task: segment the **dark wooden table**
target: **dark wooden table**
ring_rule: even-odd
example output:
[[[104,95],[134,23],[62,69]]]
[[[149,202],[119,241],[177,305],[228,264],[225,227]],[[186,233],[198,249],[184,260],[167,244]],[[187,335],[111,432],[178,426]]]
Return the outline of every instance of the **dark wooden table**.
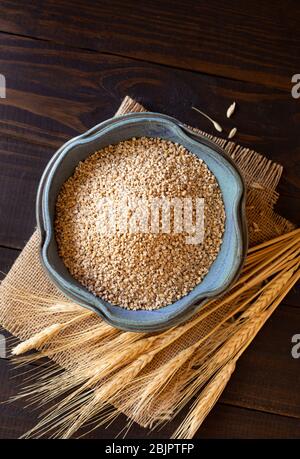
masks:
[[[237,142],[260,151],[270,158],[283,164],[284,172],[279,188],[278,212],[299,225],[300,193],[300,100],[291,96],[292,76],[300,72],[300,6],[298,0],[232,0],[228,1],[152,0],[52,1],[2,0],[0,20],[0,73],[6,77],[7,97],[0,99],[0,270],[6,273],[35,228],[34,203],[38,181],[47,162],[58,147],[65,141],[115,113],[124,96],[128,94],[144,104],[147,108],[173,115],[190,124],[212,132],[212,126],[190,108],[195,105],[209,112],[226,127],[231,126],[223,113],[233,100],[239,102],[234,122],[238,127]],[[198,438],[300,438],[300,359],[291,358],[291,337],[300,331],[299,288],[294,288],[242,357],[224,395],[198,432]],[[0,438],[16,438],[33,426],[39,413],[16,403],[0,405]],[[21,374],[16,378],[7,361],[2,359],[0,363],[0,402],[17,393],[17,384],[23,379]],[[156,434],[135,426],[128,436],[132,438],[168,438],[174,427],[173,423]],[[120,429],[120,421],[107,430],[99,429],[92,436],[99,438],[113,438]]]

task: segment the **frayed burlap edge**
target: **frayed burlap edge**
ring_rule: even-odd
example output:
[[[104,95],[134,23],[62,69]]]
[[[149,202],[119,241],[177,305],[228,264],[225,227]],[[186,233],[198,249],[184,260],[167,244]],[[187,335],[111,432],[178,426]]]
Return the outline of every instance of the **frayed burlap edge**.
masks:
[[[273,208],[278,198],[276,188],[282,173],[282,167],[254,151],[220,138],[212,136],[194,128],[196,132],[201,132],[223,148],[227,152],[240,168],[244,177],[247,187],[247,213],[250,245],[254,245],[291,230],[295,227],[288,221],[274,212]],[[34,302],[24,309],[24,305],[14,299],[14,291],[19,290],[27,290],[42,297],[46,295],[51,296],[57,301],[64,297],[49,280],[41,265],[39,256],[40,240],[39,234],[36,230],[0,286],[0,324],[10,332],[22,340],[27,339],[39,331],[55,322],[56,318],[55,314],[42,316],[36,313]],[[176,353],[189,343],[193,343],[207,332],[208,327],[213,327],[221,318],[224,311],[220,309],[210,317],[209,322],[201,323],[193,333],[176,343],[172,350],[168,349],[159,356],[159,361],[154,361],[153,365],[158,366],[170,358],[170,353]],[[72,367],[80,358],[85,358],[88,348],[82,348],[75,352],[62,352],[51,357],[55,362],[67,369]],[[142,106],[127,96],[122,103],[116,115],[132,112],[146,111]],[[86,326],[90,326],[102,320],[94,314]],[[142,424],[142,420],[134,419]],[[118,410],[122,411],[121,405]]]

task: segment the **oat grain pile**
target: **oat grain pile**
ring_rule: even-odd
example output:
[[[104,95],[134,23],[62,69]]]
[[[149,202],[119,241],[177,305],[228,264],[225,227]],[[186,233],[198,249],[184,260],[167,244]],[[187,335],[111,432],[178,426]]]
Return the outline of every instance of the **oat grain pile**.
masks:
[[[105,148],[93,154],[78,165],[73,174],[63,185],[57,200],[56,209],[55,231],[60,256],[73,277],[94,294],[116,305],[129,309],[156,309],[171,303],[187,294],[203,279],[217,255],[221,245],[225,221],[225,212],[221,193],[217,181],[204,162],[188,151],[182,146],[160,138],[143,138],[131,139]],[[98,207],[100,197],[117,200],[124,191],[130,196],[148,199],[155,197],[182,198],[187,196],[194,199],[200,197],[204,198],[205,236],[202,244],[187,244],[185,233],[125,233],[101,234],[97,226],[99,214]]]

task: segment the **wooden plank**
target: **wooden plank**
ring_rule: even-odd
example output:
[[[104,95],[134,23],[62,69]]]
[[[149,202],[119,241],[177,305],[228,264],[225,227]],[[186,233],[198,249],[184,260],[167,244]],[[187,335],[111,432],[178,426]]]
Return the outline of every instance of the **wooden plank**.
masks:
[[[284,302],[290,306],[299,307],[300,305],[300,283],[298,282],[291,290],[285,298]]]
[[[299,370],[300,358],[296,359],[292,357],[292,336],[300,333],[300,308],[288,307],[281,304],[243,355],[239,360],[237,367],[222,397],[222,401],[237,406],[279,414],[286,415],[300,419],[300,394],[298,389],[300,382],[300,374]]]
[[[22,248],[30,237],[36,225],[35,212],[35,205],[37,188],[40,177],[45,167],[53,152],[52,148],[47,147],[40,145],[39,146],[12,138],[1,137],[0,142],[0,245],[8,247]]]
[[[13,0],[3,0],[1,4],[0,31],[36,37],[69,45],[133,58],[245,81],[258,82],[290,91],[292,74],[299,73],[299,58],[300,36],[299,26],[300,14],[299,3],[295,0],[263,2],[257,0],[245,1],[230,0],[226,2],[215,0],[204,2],[174,0],[162,2],[158,0],[138,2],[134,0],[106,0],[99,2],[82,0],[58,2],[49,0],[41,5],[39,1]]]
[[[299,439],[300,423],[299,419],[295,419],[262,412],[257,412],[250,410],[223,405],[218,403],[213,411],[210,413],[197,433],[197,438],[210,438],[219,439],[223,438],[230,439]]]
[[[1,61],[9,78],[8,98],[0,103],[1,124],[0,169],[0,244],[21,247],[34,228],[34,204],[36,187],[43,168],[57,146],[70,137],[105,118],[116,109],[124,95],[132,88],[131,94],[152,108],[174,114],[189,123],[210,129],[190,108],[191,103],[201,104],[221,116],[221,106],[227,106],[233,99],[242,100],[236,119],[243,125],[241,138],[245,144],[263,146],[271,152],[270,157],[282,160],[288,167],[284,186],[286,194],[283,211],[297,213],[298,186],[296,121],[281,128],[289,114],[295,120],[298,115],[298,106],[288,103],[280,91],[272,91],[258,86],[229,82],[225,79],[215,79],[181,71],[175,71],[143,63],[138,63],[125,59],[102,56],[102,63],[94,62],[93,53],[68,51],[64,48],[31,40],[3,37]],[[255,366],[258,358],[259,368],[250,379],[249,372],[253,372],[253,367],[239,367],[230,385],[234,383],[237,374],[240,379],[236,388],[228,388],[225,401],[250,408],[270,410],[298,417],[297,400],[290,388],[291,381],[297,380],[295,361],[286,360],[290,355],[290,337],[299,327],[299,314],[292,309],[288,315],[279,319],[269,333],[268,342],[263,341],[253,357],[251,364]],[[288,437],[295,429],[293,422],[286,432],[285,427],[267,430],[266,435],[280,431]],[[287,157],[283,152],[285,143],[293,153]],[[248,127],[247,120],[252,117],[256,120]],[[264,136],[264,130],[271,128],[270,136]],[[282,346],[272,355],[276,343]],[[248,430],[249,436],[255,429],[252,425]],[[232,432],[240,432],[235,423]],[[288,205],[291,196],[294,210]],[[16,426],[22,425],[22,420],[17,419]],[[281,425],[287,425],[291,421],[283,421]],[[260,389],[270,380],[265,390]],[[271,375],[275,369],[276,381]],[[261,103],[261,111],[255,112]],[[285,115],[282,122],[280,113]],[[247,129],[254,135],[249,135]]]
[[[264,152],[272,159],[282,162],[285,168],[280,207],[281,213],[299,224],[300,185],[299,162],[300,143],[297,121],[300,110],[300,105],[280,91],[220,78],[214,78],[189,72],[176,70],[122,58],[96,54],[85,51],[70,51],[64,47],[34,40],[0,35],[0,67],[7,80],[7,98],[0,101],[0,245],[20,248],[29,237],[35,225],[34,210],[35,193],[41,173],[51,155],[64,141],[112,115],[125,95],[129,93],[151,109],[171,114],[192,125],[196,125],[210,132],[215,133],[208,122],[191,109],[192,104],[198,106],[214,116],[228,129],[235,123],[239,129],[238,142]],[[233,99],[239,102],[237,112],[232,122],[226,119],[225,111]]]
[[[288,417],[261,412],[218,403],[209,415],[197,433],[196,438],[299,438],[300,420]],[[38,423],[38,416],[43,412],[41,408],[25,407],[25,401],[15,401],[8,404],[3,402],[16,395],[23,379],[22,373],[26,371],[27,367],[17,371],[12,369],[8,361],[0,360],[0,438],[18,438]],[[152,432],[148,429],[144,429],[134,423],[126,438],[168,439],[185,415],[186,409],[176,420],[169,423],[161,430]],[[90,433],[86,438],[98,438],[113,439],[118,435],[125,424],[125,416],[121,415],[118,419],[106,429],[102,427]],[[90,429],[86,428],[80,430],[79,434],[85,433]]]
[[[0,137],[0,144],[0,245],[17,248],[22,248],[30,237],[36,225],[35,212],[35,207],[36,193],[40,177],[48,161],[55,150],[53,147],[48,147],[44,145],[36,145],[24,140],[8,137]],[[289,217],[293,217],[293,221],[299,222],[299,213],[296,212],[300,205],[294,206],[294,200],[283,194],[280,198],[281,208],[281,214]],[[298,302],[295,298],[293,304]]]
[[[57,146],[65,140],[104,119],[112,115],[125,95],[129,94],[145,104],[151,109],[169,113],[190,124],[196,125],[215,134],[210,124],[191,109],[192,104],[198,106],[219,120],[227,131],[236,123],[239,130],[237,141],[270,155],[275,160],[282,160],[294,173],[291,183],[296,188],[289,193],[293,196],[298,190],[298,175],[297,162],[300,152],[297,118],[300,111],[298,101],[286,97],[286,93],[251,84],[246,84],[222,78],[215,78],[190,72],[180,71],[127,59],[82,51],[71,51],[63,47],[28,39],[18,38],[0,34],[0,67],[7,80],[7,99],[1,99],[1,132],[29,140],[34,143]],[[228,106],[235,99],[238,105],[236,114],[229,122],[224,115]]]
[[[14,262],[18,256],[20,252],[17,250],[6,248],[0,247],[0,280],[3,279],[8,272]]]
[[[195,124],[215,134],[210,124],[191,109],[192,104],[198,106],[219,120],[228,131],[234,122],[240,130],[237,139],[246,145],[268,153],[268,146],[272,145],[271,155],[293,158],[294,152],[299,154],[299,147],[297,119],[300,109],[296,100],[286,97],[286,93],[251,84],[246,84],[222,78],[214,78],[192,72],[179,71],[128,59],[81,51],[71,51],[62,46],[0,34],[0,67],[7,80],[7,99],[1,99],[1,131],[15,136],[24,137],[31,141],[55,145],[113,114],[123,97],[129,94],[146,104],[150,109],[162,111],[178,117],[191,124]],[[228,106],[234,100],[238,102],[237,114],[229,122],[224,115]]]
[[[222,397],[221,401],[209,416],[197,435],[201,438],[228,438],[232,437],[241,438],[253,437],[258,438],[285,438],[289,437],[296,438],[299,431],[300,415],[300,400],[297,388],[299,384],[299,361],[291,357],[291,336],[300,330],[300,310],[281,305],[278,310],[264,328],[238,363],[237,368]],[[27,402],[21,401],[2,405],[1,402],[17,394],[23,379],[22,373],[32,369],[32,365],[18,369],[10,365],[9,361],[0,360],[0,438],[15,438],[21,435],[36,423],[38,414],[42,412],[42,408],[35,411],[24,407]],[[122,417],[107,430],[98,429],[89,437],[94,438],[113,438],[120,432],[126,417]],[[6,272],[18,253],[18,251],[0,248],[0,271]],[[162,431],[150,433],[150,438],[169,438],[175,428],[177,422],[184,417],[185,410],[175,421],[167,425]],[[148,432],[135,424],[129,434],[129,438],[144,438]]]

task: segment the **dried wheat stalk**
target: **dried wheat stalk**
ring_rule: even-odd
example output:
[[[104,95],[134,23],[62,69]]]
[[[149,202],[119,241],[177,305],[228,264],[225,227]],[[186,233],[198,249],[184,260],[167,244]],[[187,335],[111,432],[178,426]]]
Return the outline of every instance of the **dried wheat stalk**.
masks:
[[[235,362],[233,361],[224,366],[214,377],[208,385],[204,389],[191,407],[189,414],[174,433],[171,438],[177,439],[192,439],[199,428],[199,427],[216,403],[226,386],[231,377],[231,376],[235,369]]]
[[[92,333],[99,331],[97,343],[87,361],[81,362],[74,368],[61,374],[54,373],[50,379],[45,372],[43,380],[26,388],[18,397],[29,397],[33,402],[44,403],[69,392],[55,408],[49,411],[29,435],[42,435],[48,432],[66,438],[74,434],[81,425],[95,417],[97,426],[116,417],[119,411],[111,409],[111,405],[115,405],[145,425],[154,426],[172,418],[194,395],[200,393],[197,401],[184,423],[174,435],[179,438],[185,435],[191,437],[222,392],[238,358],[279,303],[281,298],[299,275],[300,232],[297,230],[250,250],[245,266],[240,278],[230,292],[220,299],[211,301],[189,322],[157,335],[139,335],[120,331],[106,339],[109,326],[105,326],[100,332],[102,322],[95,326]],[[220,322],[207,331],[205,335],[179,352],[162,366],[157,364],[150,368],[149,364],[158,360],[161,353],[175,345],[178,339],[189,334],[191,330],[218,310],[222,311]],[[69,336],[66,324],[61,336],[50,352],[67,347],[68,338],[72,342],[71,346],[78,345],[83,335],[92,339],[89,331],[77,333],[73,329]],[[48,351],[49,342],[42,343],[41,349]],[[115,349],[122,349],[121,353],[116,354]]]
[[[221,351],[222,356],[218,355],[213,365],[220,365],[220,361],[224,361],[224,366],[216,373],[194,403],[190,412],[184,421],[174,433],[172,438],[183,438],[185,439],[192,438],[204,420],[210,410],[218,400],[228,381],[227,375],[233,373],[237,360],[250,344],[265,323],[280,303],[286,294],[300,278],[299,265],[299,260],[297,264],[283,275],[284,279],[281,283],[278,280],[264,297],[260,304],[260,308],[253,308],[252,314],[245,315],[246,318],[253,316],[251,320],[244,325],[240,331],[236,333],[232,340],[227,343],[227,349]],[[201,382],[197,380],[197,386],[201,388]],[[263,305],[263,300],[265,300],[265,304]],[[265,311],[263,306],[267,308]]]

